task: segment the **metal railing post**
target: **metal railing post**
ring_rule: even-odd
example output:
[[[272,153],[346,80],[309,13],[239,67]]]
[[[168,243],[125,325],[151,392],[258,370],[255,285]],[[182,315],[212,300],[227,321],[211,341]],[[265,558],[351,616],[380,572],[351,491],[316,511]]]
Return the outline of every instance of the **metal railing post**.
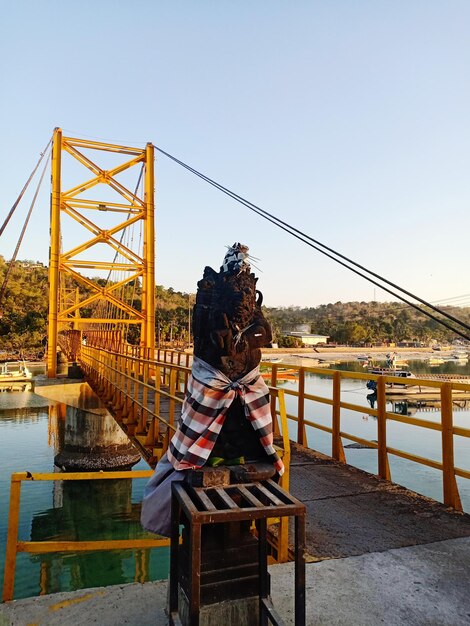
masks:
[[[175,417],[175,402],[174,398],[176,391],[177,376],[177,372],[173,367],[170,371],[169,391],[170,395],[169,402],[169,423],[174,427]]]
[[[9,517],[7,539],[4,576],[3,599],[4,602],[13,600],[15,576],[17,548],[19,523],[21,485],[21,479],[19,474],[13,474],[11,478]]]
[[[303,367],[299,367],[299,372],[298,397],[298,421],[297,442],[301,445],[306,446],[307,444],[306,431],[304,421],[305,400],[304,396],[305,390],[305,371]]]
[[[346,459],[341,438],[341,408],[340,404],[341,400],[341,375],[339,371],[335,371],[333,375],[333,394],[332,417],[332,457],[336,460],[346,464]]]
[[[387,445],[386,402],[385,379],[383,376],[379,376],[377,380],[377,418],[378,458],[378,475],[387,480],[391,479],[390,469],[388,460]]]
[[[442,431],[442,454],[443,476],[443,494],[444,504],[452,507],[459,511],[463,510],[455,475],[454,456],[453,422],[452,399],[452,388],[451,383],[443,383],[441,389],[441,409]]]

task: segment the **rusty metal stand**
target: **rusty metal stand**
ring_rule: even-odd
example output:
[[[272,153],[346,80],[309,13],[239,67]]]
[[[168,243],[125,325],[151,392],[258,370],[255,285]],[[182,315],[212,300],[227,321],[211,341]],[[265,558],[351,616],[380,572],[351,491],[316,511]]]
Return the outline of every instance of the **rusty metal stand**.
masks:
[[[293,497],[271,480],[266,481],[232,485],[224,487],[206,487],[196,488],[186,483],[172,483],[172,524],[169,587],[169,626],[181,626],[182,622],[178,607],[179,555],[179,524],[184,523],[189,529],[189,562],[187,566],[188,576],[189,626],[199,626],[201,587],[201,533],[203,525],[256,520],[258,534],[259,626],[268,626],[268,622],[276,626],[283,626],[283,622],[275,610],[270,597],[269,573],[267,567],[267,518],[291,516],[295,518],[295,535],[294,539],[295,551],[295,626],[305,626],[306,621],[305,600],[305,505]]]

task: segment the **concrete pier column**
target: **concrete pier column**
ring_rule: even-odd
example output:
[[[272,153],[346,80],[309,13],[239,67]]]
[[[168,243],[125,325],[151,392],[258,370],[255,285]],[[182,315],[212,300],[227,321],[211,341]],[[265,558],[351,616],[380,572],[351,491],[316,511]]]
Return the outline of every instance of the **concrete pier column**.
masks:
[[[73,399],[73,405],[70,396],[67,399],[67,404],[65,412],[65,423],[63,444],[54,461],[57,466],[68,471],[90,471],[127,469],[131,467],[141,459],[140,454],[106,408],[103,407],[97,397],[86,383],[79,385],[79,395]]]

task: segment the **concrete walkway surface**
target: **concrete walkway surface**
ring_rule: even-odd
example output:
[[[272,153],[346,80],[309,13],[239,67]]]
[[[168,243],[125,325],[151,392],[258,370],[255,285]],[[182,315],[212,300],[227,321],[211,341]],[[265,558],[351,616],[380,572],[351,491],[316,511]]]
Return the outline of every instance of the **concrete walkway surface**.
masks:
[[[420,545],[307,564],[307,626],[373,626],[384,624],[395,626],[468,626],[470,622],[470,538],[460,538]],[[164,609],[166,598],[167,582],[122,585],[35,597],[0,605],[0,626],[83,626],[93,624],[104,626],[162,626],[167,624]],[[270,566],[273,603],[288,626],[293,625],[293,563]]]

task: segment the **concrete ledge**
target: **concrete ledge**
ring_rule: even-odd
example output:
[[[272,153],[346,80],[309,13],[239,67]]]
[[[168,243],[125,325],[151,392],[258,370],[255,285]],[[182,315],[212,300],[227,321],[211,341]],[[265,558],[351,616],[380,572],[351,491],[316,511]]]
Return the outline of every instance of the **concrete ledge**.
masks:
[[[380,624],[392,624],[396,626],[467,626],[470,621],[470,538],[460,538],[423,545],[366,554],[359,556],[307,564],[307,625],[312,626],[376,626]],[[31,623],[37,626],[89,625],[95,623],[104,626],[126,625],[131,626],[163,626],[168,623],[164,611],[167,583],[163,582],[124,585],[55,594],[11,602],[0,606],[0,626],[24,626]],[[273,602],[288,626],[294,625],[293,602],[293,563],[271,567]]]

